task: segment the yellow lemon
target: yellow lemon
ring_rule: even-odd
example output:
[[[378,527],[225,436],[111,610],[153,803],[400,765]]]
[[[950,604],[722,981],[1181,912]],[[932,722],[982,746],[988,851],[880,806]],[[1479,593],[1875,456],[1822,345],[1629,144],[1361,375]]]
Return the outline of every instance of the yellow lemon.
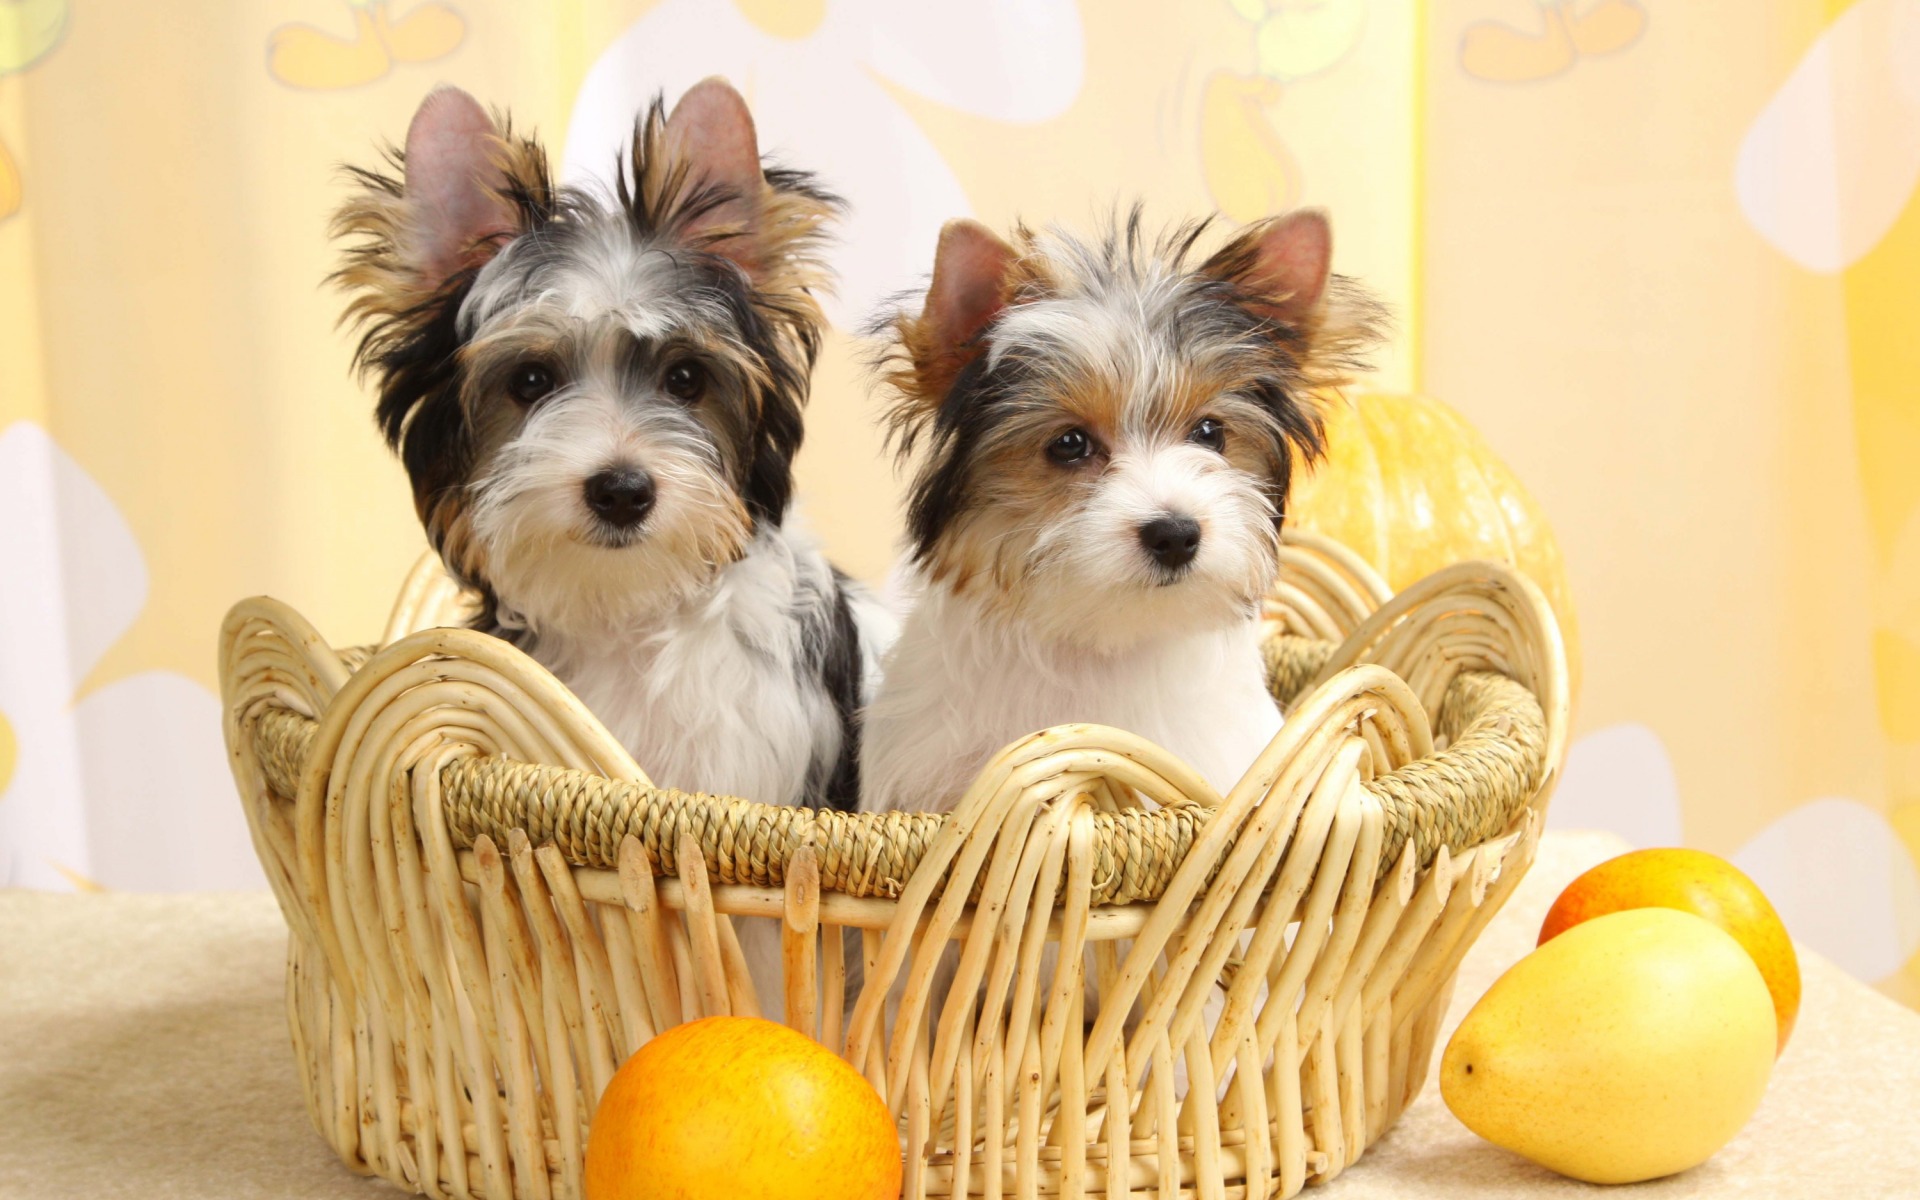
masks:
[[[1772,997],[1753,959],[1730,935],[1704,919],[1675,909],[1642,908],[1596,917],[1561,933],[1508,970],[1472,1009],[1447,1046],[1441,1065],[1441,1093],[1450,1110],[1476,1134],[1562,1174],[1593,1183],[1632,1183],[1682,1171],[1706,1160],[1737,1133],[1758,1107],[1775,1058],[1776,1030]]]

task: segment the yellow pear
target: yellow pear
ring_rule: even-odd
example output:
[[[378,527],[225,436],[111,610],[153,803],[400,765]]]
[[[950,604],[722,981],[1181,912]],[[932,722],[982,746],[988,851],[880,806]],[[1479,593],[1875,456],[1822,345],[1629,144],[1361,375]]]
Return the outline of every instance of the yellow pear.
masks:
[[[1468,1014],[1445,1049],[1440,1076],[1442,1095],[1450,1110],[1474,1133],[1562,1174],[1592,1183],[1628,1183],[1669,1175],[1702,1163],[1736,1134],[1760,1103],[1775,1058],[1776,1028],[1771,993],[1749,954],[1730,935],[1700,917],[1673,909],[1645,908],[1604,915],[1567,930],[1520,961],[1495,983]]]

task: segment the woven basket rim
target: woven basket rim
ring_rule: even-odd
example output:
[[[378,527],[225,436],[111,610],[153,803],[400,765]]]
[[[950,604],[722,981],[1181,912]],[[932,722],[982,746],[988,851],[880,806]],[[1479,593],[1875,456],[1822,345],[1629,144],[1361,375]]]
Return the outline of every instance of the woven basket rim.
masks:
[[[691,833],[717,883],[780,887],[787,864],[802,846],[813,846],[820,865],[820,889],[858,897],[892,897],[951,819],[948,813],[869,813],[803,809],[667,788],[586,769],[522,760],[474,748],[442,758],[438,768],[448,830],[463,851],[485,837],[501,845],[516,828],[537,844],[553,843],[574,866],[615,870],[626,837],[638,838],[657,872],[676,876],[679,838]],[[1364,628],[1342,643],[1278,632],[1265,641],[1270,680],[1281,703],[1297,714],[1312,705],[1314,697],[1369,693],[1419,731],[1396,765],[1358,784],[1386,813],[1386,862],[1408,850],[1422,869],[1444,848],[1461,849],[1507,834],[1540,796],[1557,763],[1556,738],[1539,697],[1515,679],[1491,670],[1459,670],[1447,681],[1432,722],[1400,676],[1378,665],[1346,665],[1377,632]],[[1104,905],[1153,901],[1182,865],[1214,808],[1190,802],[1095,813],[1095,833],[1105,869],[1093,900]],[[246,717],[246,739],[271,793],[294,800],[312,767],[308,756],[324,725],[351,697],[342,694],[316,719],[289,706],[261,705]],[[348,683],[383,666],[503,658],[560,686],[536,662],[505,642],[466,628],[425,630],[381,649],[316,650],[334,658]],[[1133,735],[1093,724],[1036,732],[1014,747],[1048,739],[1125,744]],[[1533,585],[1496,564],[1465,564],[1523,593]],[[230,626],[250,611],[245,601],[229,617]]]

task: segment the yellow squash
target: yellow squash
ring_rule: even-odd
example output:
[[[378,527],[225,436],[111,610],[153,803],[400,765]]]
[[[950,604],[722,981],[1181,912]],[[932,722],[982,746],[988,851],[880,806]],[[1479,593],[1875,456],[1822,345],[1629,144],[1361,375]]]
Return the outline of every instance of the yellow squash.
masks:
[[[1328,460],[1297,478],[1288,516],[1296,527],[1328,536],[1350,547],[1376,568],[1396,592],[1447,565],[1476,558],[1498,561],[1518,569],[1543,590],[1561,626],[1575,694],[1580,676],[1577,633],[1569,579],[1560,549],[1539,505],[1460,413],[1423,395],[1364,394],[1330,400],[1326,405]]]

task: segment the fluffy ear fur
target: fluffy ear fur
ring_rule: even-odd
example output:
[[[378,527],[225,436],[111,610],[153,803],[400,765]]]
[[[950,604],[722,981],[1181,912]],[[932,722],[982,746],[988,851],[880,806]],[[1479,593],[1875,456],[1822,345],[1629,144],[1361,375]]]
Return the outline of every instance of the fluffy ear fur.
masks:
[[[430,92],[413,117],[403,151],[387,150],[390,172],[348,168],[357,189],[334,216],[331,232],[338,239],[353,241],[332,280],[353,295],[343,319],[348,324],[369,324],[375,350],[400,329],[387,327],[419,320],[422,310],[455,280],[484,265],[507,241],[551,217],[556,202],[544,153],[532,140],[515,136],[508,125],[488,115],[471,96],[450,86]]]
[[[1331,273],[1332,241],[1330,223],[1323,209],[1304,209],[1252,224],[1241,230],[1202,265],[1199,272],[1231,286],[1242,305],[1273,322],[1275,337],[1297,347],[1302,379],[1309,390],[1338,385],[1367,366],[1364,356],[1380,339],[1386,311],[1355,281]]]
[[[501,134],[490,117],[469,94],[445,85],[426,96],[409,127],[404,155],[404,201],[408,220],[401,254],[420,276],[441,281],[462,270],[485,264],[503,239],[517,232],[516,210],[508,195],[509,183],[497,152]]]
[[[942,229],[936,253],[935,265],[921,320],[925,336],[915,355],[924,380],[935,394],[944,394],[960,370],[982,351],[978,337],[1008,304],[1008,284],[1018,253],[979,223],[966,219],[950,220]]]
[[[1332,252],[1330,223],[1323,209],[1305,209],[1250,225],[1202,266],[1202,272],[1242,284],[1256,303],[1269,310],[1276,319],[1295,326],[1310,318],[1325,295],[1330,273]]]
[[[689,241],[730,259],[757,279],[763,272],[762,247],[753,235],[762,220],[767,190],[752,116],[740,94],[720,77],[709,77],[684,93],[665,122],[668,152],[686,168],[685,190],[691,202],[683,233]]]
[[[919,426],[939,409],[961,372],[985,350],[980,337],[1013,298],[1020,253],[975,220],[955,218],[944,225],[939,238],[931,281],[919,316],[901,316],[892,323],[901,353],[889,376],[901,401],[890,419],[895,437],[908,449]]]

